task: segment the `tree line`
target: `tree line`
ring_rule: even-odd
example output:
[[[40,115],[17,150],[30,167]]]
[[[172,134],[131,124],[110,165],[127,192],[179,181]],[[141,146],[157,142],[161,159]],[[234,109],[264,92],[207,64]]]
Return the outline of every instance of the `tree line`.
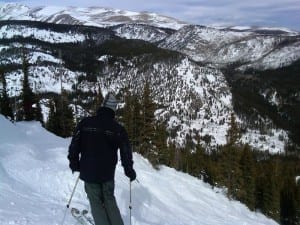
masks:
[[[39,121],[43,124],[43,119],[38,95],[34,94],[30,86],[29,79],[29,65],[27,55],[23,48],[22,55],[22,70],[23,74],[22,89],[20,96],[15,96],[15,100],[14,109],[9,97],[8,96],[7,85],[5,77],[5,71],[3,67],[0,67],[0,84],[2,87],[0,95],[0,113],[12,120],[19,121],[23,121],[21,120],[28,121],[35,120]]]
[[[17,96],[15,92],[14,103],[12,98],[9,98],[7,89],[7,85],[5,77],[5,69],[2,67],[0,67],[0,113],[8,118],[13,121],[31,121],[33,120],[38,121],[50,131],[59,136],[63,137],[67,137],[71,136],[75,126],[74,115],[73,111],[69,105],[69,101],[67,98],[68,94],[63,89],[61,96],[55,95],[57,96],[52,97],[48,103],[49,111],[49,115],[45,123],[42,112],[40,101],[41,97],[38,93],[34,93],[31,87],[29,80],[29,61],[27,53],[25,49],[26,48],[22,48],[22,71],[23,75],[21,95]]]
[[[205,149],[200,143],[205,137],[193,137],[186,135],[185,147],[179,147],[169,139],[170,135],[165,124],[156,120],[154,114],[157,106],[152,99],[149,84],[145,83],[143,91],[141,95],[132,94],[127,89],[125,92],[125,105],[120,114],[120,118],[124,123],[128,131],[129,136],[132,141],[133,149],[149,159],[149,160],[155,168],[159,169],[160,165],[166,165],[194,176],[210,184],[212,188],[216,187],[225,189],[227,196],[231,199],[237,200],[243,203],[251,210],[261,212],[283,225],[300,225],[300,181],[295,178],[300,175],[300,161],[299,156],[287,154],[272,154],[253,149],[249,145],[238,143],[241,132],[232,113],[230,126],[227,132],[227,144],[210,150]]]

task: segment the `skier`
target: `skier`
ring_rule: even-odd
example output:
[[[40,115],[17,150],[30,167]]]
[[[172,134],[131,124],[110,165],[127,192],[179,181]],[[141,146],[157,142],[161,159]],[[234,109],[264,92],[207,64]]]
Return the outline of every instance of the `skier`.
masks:
[[[68,158],[70,163],[69,166],[73,173],[76,171],[80,171],[80,179],[84,181],[84,185],[90,204],[93,217],[96,225],[124,225],[114,194],[114,180],[115,170],[118,159],[118,149],[120,149],[121,162],[124,169],[125,175],[130,178],[130,182],[136,179],[136,173],[133,167],[132,152],[125,128],[114,119],[117,105],[117,99],[112,93],[108,93],[105,97],[103,102],[97,111],[97,115],[85,118],[79,122],[77,126],[69,148]]]

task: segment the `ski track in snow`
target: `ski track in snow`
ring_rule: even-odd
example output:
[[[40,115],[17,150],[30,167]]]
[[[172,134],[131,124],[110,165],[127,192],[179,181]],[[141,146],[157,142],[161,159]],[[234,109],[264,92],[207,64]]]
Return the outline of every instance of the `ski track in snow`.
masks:
[[[78,173],[72,174],[68,167],[67,152],[70,139],[63,139],[48,132],[37,122],[21,122],[13,124],[0,115],[0,225],[61,225],[69,198],[75,183]],[[132,182],[132,225],[251,225],[276,225],[276,222],[259,213],[252,212],[239,202],[227,200],[221,189],[213,189],[207,184],[198,179],[164,166],[158,171],[152,168],[147,160],[135,153],[134,158],[137,175],[139,182]],[[125,225],[129,225],[129,180],[123,173],[123,169],[118,162],[116,174],[116,186],[115,193]],[[80,181],[70,206],[75,206],[80,209],[90,209],[83,187],[84,182]],[[64,225],[74,225],[76,222],[67,211]]]

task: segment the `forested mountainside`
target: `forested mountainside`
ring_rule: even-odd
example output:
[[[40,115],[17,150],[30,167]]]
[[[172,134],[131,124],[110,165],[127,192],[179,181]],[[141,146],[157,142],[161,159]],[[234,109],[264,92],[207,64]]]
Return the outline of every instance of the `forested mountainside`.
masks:
[[[240,140],[253,146],[266,150],[278,152],[283,151],[288,140],[288,131],[296,132],[294,128],[287,126],[282,127],[274,122],[274,118],[267,114],[258,115],[259,119],[252,123],[242,114],[236,114],[233,109],[232,94],[239,95],[234,90],[232,73],[237,70],[230,63],[226,70],[221,70],[211,64],[194,61],[188,56],[179,52],[157,47],[161,42],[151,42],[135,39],[125,39],[120,37],[120,27],[101,28],[77,25],[53,24],[30,21],[0,21],[1,28],[1,64],[5,74],[8,92],[11,97],[21,94],[22,68],[22,55],[25,51],[28,59],[30,74],[30,81],[34,92],[44,95],[51,93],[61,93],[61,87],[70,92],[81,92],[92,97],[84,101],[83,106],[90,106],[95,92],[104,92],[112,88],[117,92],[127,90],[135,94],[141,94],[146,82],[150,87],[152,100],[156,103],[156,118],[166,123],[173,140],[182,147],[188,134],[195,141],[199,135],[202,144],[210,146],[222,145],[227,143],[227,135],[232,113],[238,119],[241,129]],[[174,31],[162,28],[154,29],[152,26],[138,25],[139,29],[144,26],[149,33],[152,29],[165,35],[172,35]],[[46,122],[48,109],[42,103]],[[81,112],[86,114],[91,110],[87,107],[83,107]],[[263,86],[262,90],[256,93],[261,97],[265,96]],[[276,92],[276,87],[270,86],[270,91]],[[136,30],[136,26],[127,26],[125,30],[132,28]],[[294,96],[298,93],[295,87]],[[238,74],[246,73],[239,70]],[[255,107],[251,107],[256,111]]]
[[[197,61],[208,64],[209,63],[220,68],[226,68],[229,64],[233,64],[241,70],[252,68],[260,70],[273,69],[289,65],[299,59],[300,55],[300,38],[299,33],[291,32],[278,31],[257,30],[253,29],[245,30],[219,29],[208,27],[194,25],[190,25],[180,29],[162,41],[159,46],[170,49],[182,52]]]
[[[260,119],[258,118],[270,118],[276,125],[282,129],[291,131],[290,135],[292,142],[299,144],[300,130],[300,123],[299,119],[300,111],[300,97],[299,93],[300,87],[300,62],[299,60],[288,66],[276,69],[270,69],[261,71],[253,69],[246,70],[242,73],[238,71],[230,69],[224,72],[227,79],[230,84],[232,92],[234,109],[239,115],[249,121],[249,124],[259,123]]]
[[[227,124],[225,120],[231,112],[230,93],[223,75],[217,70],[213,68],[200,66],[183,55],[172,51],[161,49],[152,44],[138,40],[127,40],[116,37],[108,30],[100,29],[93,33],[93,28],[79,28],[76,32],[66,31],[63,24],[64,33],[59,33],[55,30],[48,31],[53,24],[43,30],[41,28],[42,36],[35,32],[36,37],[31,36],[25,37],[16,36],[1,39],[2,43],[15,46],[2,50],[2,62],[7,71],[8,90],[16,87],[12,82],[20,82],[21,77],[16,77],[15,72],[21,70],[22,58],[18,56],[18,46],[23,45],[28,51],[31,66],[29,68],[34,75],[33,83],[37,92],[60,92],[59,76],[63,76],[62,84],[65,90],[72,91],[76,85],[77,91],[88,92],[99,91],[99,87],[104,90],[113,89],[117,91],[127,89],[136,94],[141,94],[145,83],[149,83],[153,100],[158,104],[159,113],[156,117],[162,117],[169,125],[170,129],[178,129],[174,134],[180,144],[184,143],[185,133],[189,130],[196,129],[201,126],[208,129],[204,134],[210,134],[210,124],[219,124],[224,127],[218,136],[221,136],[214,142],[226,143],[225,137]],[[59,34],[64,35],[67,42],[63,43],[50,41],[52,36],[60,40]],[[21,29],[21,33],[26,36],[26,28],[16,25],[17,29]],[[194,123],[191,127],[185,123]],[[80,29],[87,29],[81,33]],[[40,24],[32,21],[31,24]],[[214,132],[219,133],[215,127]],[[101,40],[107,40],[104,44]],[[207,104],[210,107],[202,107]],[[74,36],[77,40],[73,40]]]

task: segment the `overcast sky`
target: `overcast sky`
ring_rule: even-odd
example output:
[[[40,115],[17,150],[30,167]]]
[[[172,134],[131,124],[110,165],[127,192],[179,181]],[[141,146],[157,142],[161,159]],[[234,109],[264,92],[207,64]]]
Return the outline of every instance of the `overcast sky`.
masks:
[[[190,23],[202,25],[224,25],[229,26],[233,25],[250,26],[285,27],[300,31],[300,0],[50,0],[8,0],[0,0],[0,2],[18,2],[23,3],[29,6],[39,6],[43,5],[62,6],[75,6],[82,7],[95,6],[108,7],[132,11],[147,11],[173,17]]]

